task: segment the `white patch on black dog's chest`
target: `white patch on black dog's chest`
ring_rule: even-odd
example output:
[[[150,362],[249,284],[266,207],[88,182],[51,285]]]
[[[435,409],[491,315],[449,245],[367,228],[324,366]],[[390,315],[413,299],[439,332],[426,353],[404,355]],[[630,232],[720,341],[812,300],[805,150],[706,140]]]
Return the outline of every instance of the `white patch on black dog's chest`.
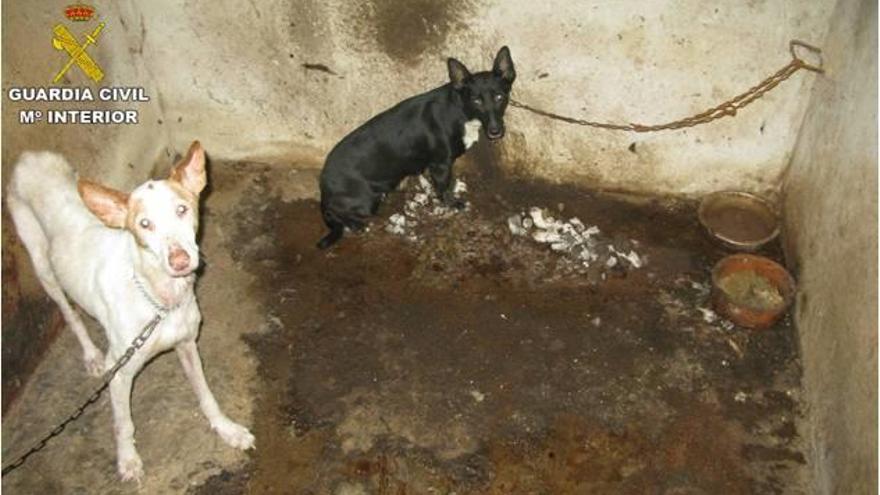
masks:
[[[464,124],[464,128],[463,143],[466,150],[470,148],[473,144],[477,142],[479,138],[479,134],[481,127],[481,122],[476,119],[468,121]]]

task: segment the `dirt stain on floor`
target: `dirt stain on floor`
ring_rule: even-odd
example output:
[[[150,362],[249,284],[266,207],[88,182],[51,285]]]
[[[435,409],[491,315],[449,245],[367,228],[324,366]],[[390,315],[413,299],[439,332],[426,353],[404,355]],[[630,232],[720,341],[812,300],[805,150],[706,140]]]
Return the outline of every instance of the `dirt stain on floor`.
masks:
[[[226,181],[244,184],[244,192],[230,209],[228,247],[233,259],[253,275],[253,284],[241,290],[262,302],[267,322],[246,340],[259,358],[259,380],[254,420],[258,448],[244,469],[214,476],[192,493],[400,494],[787,493],[804,491],[804,458],[797,430],[800,369],[794,332],[787,319],[763,333],[732,328],[698,310],[708,306],[709,269],[725,252],[705,238],[695,218],[695,204],[659,198],[624,198],[482,174],[472,167],[465,170],[470,210],[421,222],[415,243],[383,230],[386,217],[402,208],[402,194],[391,195],[369,233],[346,237],[338,248],[323,253],[313,246],[324,230],[315,200],[284,201],[269,170],[225,168]],[[634,241],[649,263],[639,270],[610,270],[604,280],[588,280],[562,270],[554,252],[508,232],[506,216],[534,205],[547,206],[599,226],[606,237]],[[763,253],[779,259],[777,247]]]

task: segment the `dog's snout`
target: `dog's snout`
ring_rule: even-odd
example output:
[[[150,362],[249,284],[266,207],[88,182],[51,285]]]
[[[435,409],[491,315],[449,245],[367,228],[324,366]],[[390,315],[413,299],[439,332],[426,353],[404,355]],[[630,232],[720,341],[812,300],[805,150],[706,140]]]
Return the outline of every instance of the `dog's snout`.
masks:
[[[168,257],[168,263],[171,268],[176,271],[183,271],[189,268],[191,260],[190,255],[183,248],[175,247],[170,250]]]
[[[493,139],[498,139],[504,136],[504,128],[500,126],[496,127],[488,127],[486,132],[488,138]]]

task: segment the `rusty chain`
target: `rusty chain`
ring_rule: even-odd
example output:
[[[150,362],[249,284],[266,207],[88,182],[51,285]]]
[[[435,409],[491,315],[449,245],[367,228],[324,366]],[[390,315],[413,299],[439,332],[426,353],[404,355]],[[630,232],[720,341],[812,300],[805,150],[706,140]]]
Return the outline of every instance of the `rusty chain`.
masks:
[[[119,369],[129,361],[136,351],[141,348],[161,321],[167,314],[166,309],[160,309],[157,313],[146,325],[138,336],[133,339],[131,345],[114,365],[104,375],[102,383],[90,397],[66,419],[53,429],[25,453],[9,464],[2,468],[2,478],[22,465],[29,457],[45,448],[49,441],[63,432],[68,424],[79,418],[89,406],[98,400],[103,392],[107,388]]]
[[[618,124],[585,120],[565,116],[536,108],[513,99],[509,100],[511,105],[551,119],[578,125],[604,129],[635,132],[650,132],[691,127],[703,124],[729,116],[735,116],[738,111],[753,102],[800,70],[804,69],[818,73],[824,73],[820,49],[801,41],[791,40],[789,46],[792,59],[788,64],[755,86],[743,93],[719,105],[692,116],[668,123],[648,125],[634,123],[624,124]],[[803,48],[815,54],[819,59],[819,65],[810,64],[799,57],[796,51],[797,47]]]

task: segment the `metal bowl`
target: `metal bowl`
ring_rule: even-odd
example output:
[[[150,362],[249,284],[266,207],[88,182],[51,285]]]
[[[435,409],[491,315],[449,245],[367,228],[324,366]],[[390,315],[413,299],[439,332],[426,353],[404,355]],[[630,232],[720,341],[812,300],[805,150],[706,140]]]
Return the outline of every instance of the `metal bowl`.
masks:
[[[769,202],[758,196],[749,193],[736,191],[725,191],[709,194],[703,198],[698,209],[698,214],[700,222],[711,236],[726,246],[737,250],[754,251],[776,238],[779,233],[779,220],[776,210]]]
[[[712,271],[712,300],[715,310],[738,325],[755,329],[763,329],[771,326],[780,318],[792,303],[796,291],[794,279],[783,266],[765,257],[748,254],[734,254],[724,258],[715,265]]]

